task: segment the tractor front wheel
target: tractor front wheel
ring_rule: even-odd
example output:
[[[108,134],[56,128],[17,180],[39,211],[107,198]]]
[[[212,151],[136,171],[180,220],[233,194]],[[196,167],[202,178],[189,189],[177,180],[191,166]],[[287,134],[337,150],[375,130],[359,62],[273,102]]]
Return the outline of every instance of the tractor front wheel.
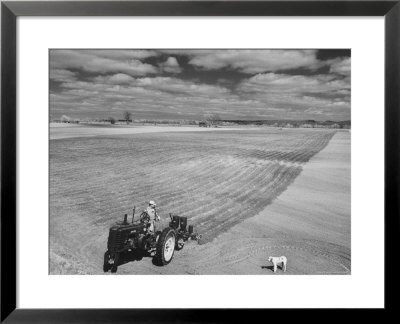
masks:
[[[118,268],[119,262],[120,253],[115,253],[114,259],[114,263],[112,265],[111,269],[111,273],[116,273]]]
[[[110,263],[111,259],[111,255],[109,251],[106,251],[104,255],[103,271],[106,272],[108,272],[111,268],[112,265]]]
[[[156,252],[155,259],[156,263],[161,266],[166,265],[171,262],[171,261],[173,257],[176,243],[176,237],[175,230],[171,228],[167,227],[169,228],[164,229],[159,238],[157,242]]]

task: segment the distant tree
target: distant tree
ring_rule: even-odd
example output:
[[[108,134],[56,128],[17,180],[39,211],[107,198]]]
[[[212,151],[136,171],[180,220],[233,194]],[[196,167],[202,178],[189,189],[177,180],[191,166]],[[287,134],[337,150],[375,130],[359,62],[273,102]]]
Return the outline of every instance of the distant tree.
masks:
[[[127,111],[125,111],[124,114],[124,118],[127,124],[129,124],[131,120],[132,114],[131,112]]]
[[[220,123],[221,119],[219,115],[215,113],[213,114],[206,114],[205,116],[205,120],[211,125],[215,125]]]
[[[110,123],[110,124],[114,125],[116,122],[115,118],[113,117],[109,117],[108,120]]]

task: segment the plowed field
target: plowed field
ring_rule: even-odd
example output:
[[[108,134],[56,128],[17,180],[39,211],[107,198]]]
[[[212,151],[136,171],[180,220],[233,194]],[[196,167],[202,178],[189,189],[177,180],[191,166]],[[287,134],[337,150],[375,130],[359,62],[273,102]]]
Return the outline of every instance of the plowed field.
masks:
[[[107,230],[110,224],[122,218],[123,214],[130,213],[134,205],[142,210],[150,199],[155,200],[162,218],[161,227],[167,225],[169,212],[188,217],[189,221],[203,237],[201,244],[208,243],[237,224],[260,213],[277,197],[284,192],[302,171],[303,167],[312,157],[326,146],[335,133],[331,131],[317,130],[243,129],[239,130],[144,133],[56,139],[50,141],[50,273],[101,273],[102,257],[106,246]],[[135,273],[134,268],[126,273]],[[196,245],[190,249],[202,248]]]

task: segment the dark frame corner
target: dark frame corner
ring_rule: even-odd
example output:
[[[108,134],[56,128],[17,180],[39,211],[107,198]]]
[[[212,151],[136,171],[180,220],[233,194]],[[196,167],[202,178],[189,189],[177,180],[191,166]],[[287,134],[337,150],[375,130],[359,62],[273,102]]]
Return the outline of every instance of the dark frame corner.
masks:
[[[116,321],[120,323],[135,322],[217,322],[238,321],[237,311],[216,310],[207,313],[191,310],[84,310],[38,310],[16,309],[16,276],[16,143],[16,19],[20,16],[385,16],[385,255],[398,256],[397,243],[393,241],[399,237],[400,194],[399,189],[400,176],[399,172],[400,158],[400,116],[399,112],[400,94],[400,0],[395,1],[253,1],[190,1],[86,2],[28,1],[16,2],[6,1],[1,3],[1,296],[1,322],[16,323],[44,322],[51,323],[73,323],[100,322],[104,323]],[[393,296],[399,280],[394,268],[389,267],[389,260],[385,256],[385,310],[396,310],[396,300]],[[254,316],[254,309],[250,316]]]

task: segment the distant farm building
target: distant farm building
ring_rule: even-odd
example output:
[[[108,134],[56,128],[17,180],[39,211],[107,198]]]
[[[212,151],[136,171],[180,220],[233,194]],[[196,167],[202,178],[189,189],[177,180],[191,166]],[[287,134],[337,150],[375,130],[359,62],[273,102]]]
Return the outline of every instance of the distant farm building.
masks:
[[[57,123],[68,123],[79,124],[80,122],[80,120],[78,119],[73,119],[65,115],[62,115],[60,119],[55,119],[51,118],[50,121],[50,122]]]
[[[71,122],[71,118],[65,115],[63,115],[60,119],[61,122],[64,123],[69,123]]]

